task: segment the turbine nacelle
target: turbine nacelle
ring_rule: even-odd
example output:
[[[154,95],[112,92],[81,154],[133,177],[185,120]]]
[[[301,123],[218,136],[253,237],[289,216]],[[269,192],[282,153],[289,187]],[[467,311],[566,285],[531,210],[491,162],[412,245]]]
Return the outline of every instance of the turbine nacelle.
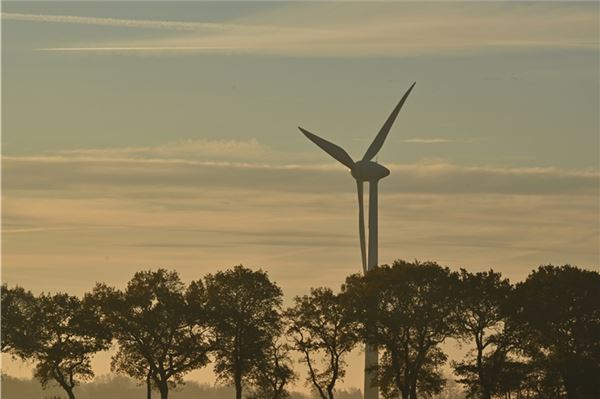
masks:
[[[390,170],[383,166],[373,161],[368,161],[362,160],[355,163],[351,169],[351,173],[354,178],[358,181],[376,181],[385,177],[390,174]]]

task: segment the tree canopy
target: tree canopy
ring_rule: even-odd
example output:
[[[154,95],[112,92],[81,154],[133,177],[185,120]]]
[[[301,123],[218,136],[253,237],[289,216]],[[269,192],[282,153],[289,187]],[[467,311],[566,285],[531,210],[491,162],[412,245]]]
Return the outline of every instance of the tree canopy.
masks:
[[[272,345],[274,337],[281,332],[281,319],[282,291],[275,283],[271,282],[267,274],[261,270],[253,271],[240,265],[231,269],[207,275],[205,279],[207,313],[211,324],[215,330],[216,337],[214,354],[216,359],[214,369],[220,380],[233,382],[236,389],[236,398],[241,399],[244,381],[248,381],[256,367],[261,367]]]
[[[463,269],[460,273],[460,286],[459,309],[457,321],[461,340],[468,344],[472,344],[472,349],[464,360],[453,364],[455,373],[460,377],[460,381],[468,387],[469,397],[485,399],[491,399],[493,395],[502,391],[503,371],[508,365],[511,360],[510,355],[516,348],[515,326],[510,319],[510,311],[509,302],[512,292],[512,286],[508,280],[502,278],[501,274],[493,271],[470,273]]]
[[[529,275],[527,279],[516,286],[515,299],[516,312],[515,319],[520,324],[523,340],[522,351],[550,372],[554,371],[561,377],[568,399],[578,399],[600,397],[600,311],[600,273],[584,270],[568,265],[560,267],[548,265],[540,267]]]
[[[345,377],[345,358],[358,342],[358,324],[349,317],[348,309],[344,301],[344,297],[339,294],[334,294],[332,290],[328,288],[311,289],[310,295],[294,298],[294,306],[287,310],[286,315],[288,322],[288,335],[293,340],[295,349],[301,353],[301,357],[308,369],[308,376],[307,381],[319,395],[323,399],[334,399],[335,384]]]
[[[75,399],[74,387],[82,381],[91,379],[94,375],[91,365],[91,357],[94,353],[109,348],[111,339],[111,332],[101,323],[97,314],[77,297],[62,293],[55,294],[42,294],[34,299],[28,297],[27,302],[31,301],[32,308],[27,310],[27,315],[32,316],[35,323],[28,326],[31,330],[26,340],[16,341],[15,352],[24,358],[31,359],[35,362],[34,376],[45,386],[50,382],[54,382],[64,389],[70,399]]]
[[[418,263],[409,263],[397,260],[392,266],[385,265],[371,270],[365,276],[354,275],[347,278],[344,290],[349,299],[350,307],[354,310],[356,319],[362,323],[361,333],[367,342],[377,346],[384,351],[379,374],[379,384],[386,397],[393,397],[399,394],[405,399],[415,399],[418,393],[425,394],[436,393],[442,388],[443,384],[439,368],[446,360],[446,356],[438,346],[447,339],[457,334],[458,288],[458,279],[457,274],[432,262]]]
[[[15,356],[26,357],[30,354],[28,350],[32,348],[35,342],[40,338],[36,336],[38,330],[36,327],[43,321],[38,319],[41,315],[36,310],[36,299],[32,293],[19,286],[10,289],[6,284],[2,284],[1,291],[1,313],[2,327],[0,331],[2,353],[9,353]]]
[[[181,382],[184,374],[208,364],[208,353],[212,349],[213,341],[212,329],[207,323],[203,306],[205,293],[201,284],[195,283],[187,292],[177,273],[163,269],[155,271],[137,271],[124,292],[99,283],[86,299],[100,308],[106,322],[110,326],[119,345],[118,353],[113,357],[112,366],[113,370],[143,381],[149,381],[158,388],[162,399],[168,398],[169,387]]]

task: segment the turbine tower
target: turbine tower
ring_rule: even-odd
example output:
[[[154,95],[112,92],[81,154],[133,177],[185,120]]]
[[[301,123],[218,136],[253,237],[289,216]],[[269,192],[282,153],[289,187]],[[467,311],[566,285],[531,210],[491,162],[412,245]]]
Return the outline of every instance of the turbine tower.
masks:
[[[359,235],[363,272],[366,273],[377,266],[378,262],[378,184],[379,180],[389,175],[390,170],[372,160],[381,148],[400,110],[416,83],[415,81],[406,92],[392,112],[360,161],[355,162],[344,149],[300,127],[301,132],[309,139],[335,159],[349,168],[351,174],[355,179],[357,184],[359,219]],[[364,399],[378,399],[378,388],[370,385],[375,374],[366,370],[375,370],[378,363],[378,348],[367,345],[365,353]],[[364,182],[369,182],[369,216],[368,255],[366,250],[364,214],[363,187]]]

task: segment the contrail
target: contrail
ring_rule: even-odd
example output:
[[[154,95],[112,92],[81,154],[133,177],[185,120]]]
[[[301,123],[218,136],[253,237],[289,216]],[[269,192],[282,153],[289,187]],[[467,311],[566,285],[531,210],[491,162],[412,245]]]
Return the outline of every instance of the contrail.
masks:
[[[2,19],[7,20],[35,22],[49,22],[77,24],[122,27],[174,30],[189,31],[207,30],[216,31],[228,31],[233,29],[248,30],[263,30],[271,28],[267,26],[259,26],[205,22],[194,22],[172,21],[125,19],[75,16],[61,15],[54,15],[32,14],[3,12],[1,15]]]
[[[54,52],[131,52],[174,51],[174,52],[181,51],[231,50],[239,48],[235,47],[212,46],[148,46],[144,47],[67,47],[45,48],[34,49],[37,51]]]

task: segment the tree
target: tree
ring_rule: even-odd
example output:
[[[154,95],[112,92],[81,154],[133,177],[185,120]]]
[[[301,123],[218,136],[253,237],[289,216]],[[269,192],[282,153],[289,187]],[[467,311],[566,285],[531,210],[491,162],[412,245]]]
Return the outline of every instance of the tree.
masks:
[[[348,298],[349,307],[354,310],[354,317],[362,324],[361,333],[365,341],[376,346],[384,351],[380,369],[378,373],[381,379],[380,386],[383,392],[398,393],[405,399],[416,399],[418,393],[425,395],[441,391],[444,381],[438,368],[446,361],[446,356],[438,346],[448,338],[457,334],[458,284],[458,276],[447,268],[443,268],[432,262],[418,263],[409,263],[398,260],[391,266],[384,265],[369,271],[365,276],[355,275],[348,277],[343,289]]]
[[[2,284],[0,291],[1,295],[1,312],[2,328],[0,329],[1,345],[1,352],[11,354],[25,359],[28,355],[25,350],[32,347],[37,340],[35,333],[39,330],[35,327],[40,325],[41,321],[36,319],[39,315],[36,311],[36,303],[34,295],[30,292],[21,287],[8,288],[6,284]]]
[[[230,269],[205,276],[207,313],[216,332],[215,371],[220,380],[234,382],[237,399],[242,399],[243,382],[248,382],[252,372],[261,365],[268,352],[274,337],[279,333],[281,320],[280,310],[282,301],[282,291],[276,284],[270,281],[267,274],[261,270],[253,271],[240,265]]]
[[[508,304],[512,290],[510,282],[492,270],[486,272],[470,273],[461,268],[460,279],[460,290],[458,319],[462,341],[473,342],[475,347],[464,361],[453,363],[455,373],[461,377],[460,382],[468,387],[469,397],[485,399],[490,399],[500,388],[501,379],[504,368],[510,360],[509,353],[515,349],[517,342],[513,329],[508,322],[509,309]]]
[[[522,347],[523,353],[529,356],[535,364],[545,364],[546,374],[558,373],[564,385],[567,399],[578,399],[600,397],[600,310],[600,273],[567,265],[559,267],[548,265],[542,266],[532,272],[524,282],[517,284],[515,292],[515,307],[517,311],[514,317],[520,328],[524,343]]]
[[[114,371],[126,374],[138,380],[145,381],[149,390],[151,385],[157,387],[162,399],[168,399],[169,388],[181,383],[183,375],[208,363],[208,352],[212,349],[211,334],[203,307],[205,291],[201,283],[196,283],[187,290],[176,272],[160,269],[156,271],[142,271],[136,273],[123,292],[100,283],[86,299],[101,309],[106,323],[110,326],[119,345],[118,353],[113,357],[111,365]]]
[[[94,374],[91,365],[91,355],[110,346],[111,334],[101,323],[97,314],[77,297],[62,293],[53,295],[43,294],[35,299],[35,319],[38,323],[34,335],[37,339],[28,342],[28,347],[21,348],[22,353],[36,361],[34,375],[45,387],[50,381],[54,381],[64,389],[70,399],[76,398],[72,389],[82,381],[92,378]]]
[[[292,367],[289,355],[290,349],[289,345],[279,341],[279,337],[275,337],[273,341],[265,353],[265,357],[256,366],[251,372],[248,379],[253,387],[252,391],[248,397],[250,399],[286,399],[290,398],[290,394],[287,389],[287,385],[296,379],[296,375]]]
[[[500,398],[531,399],[561,399],[565,397],[564,390],[561,378],[559,374],[536,361],[509,361],[505,362],[499,375],[497,388],[494,396]]]
[[[122,344],[116,354],[111,358],[111,370],[119,374],[124,374],[129,376],[138,381],[145,381],[146,387],[146,395],[147,399],[151,399],[153,389],[158,389],[155,382],[156,377],[154,369],[150,363],[137,351],[135,347],[128,347]]]
[[[415,390],[420,396],[430,397],[440,394],[446,385],[445,377],[437,370],[447,360],[447,356],[437,347],[432,349],[430,353],[421,366],[416,379],[416,386]],[[380,390],[384,398],[389,399],[395,399],[403,395],[396,382],[396,374],[391,355],[389,351],[384,351],[380,360],[377,377],[380,384]]]
[[[288,333],[294,342],[294,348],[302,354],[303,362],[307,365],[309,372],[307,380],[323,399],[333,399],[335,386],[338,381],[342,380],[345,374],[345,356],[357,345],[357,323],[352,321],[348,316],[347,307],[342,296],[334,294],[332,290],[328,288],[311,289],[310,295],[295,298],[295,305],[286,311],[286,316],[289,324]]]

